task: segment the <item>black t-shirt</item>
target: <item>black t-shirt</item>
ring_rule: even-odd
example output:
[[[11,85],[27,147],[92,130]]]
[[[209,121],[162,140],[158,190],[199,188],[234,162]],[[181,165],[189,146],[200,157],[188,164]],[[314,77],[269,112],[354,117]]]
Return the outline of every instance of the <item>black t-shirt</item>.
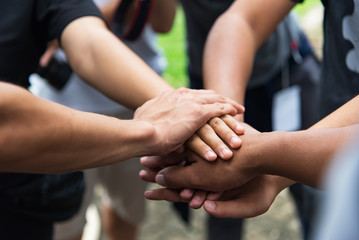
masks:
[[[359,14],[357,6],[359,6],[359,0],[322,0],[325,9],[324,20],[324,34],[323,57],[322,73],[321,92],[321,102],[320,109],[322,118],[327,115],[354,97],[359,94],[359,48],[358,40],[359,38],[359,30],[358,26]]]
[[[40,57],[45,50],[48,41],[60,37],[63,30],[70,22],[82,16],[101,16],[101,14],[91,0],[12,0],[10,1],[0,1],[0,13],[1,17],[0,26],[0,79],[14,83],[26,87],[28,86],[28,76],[35,71]]]

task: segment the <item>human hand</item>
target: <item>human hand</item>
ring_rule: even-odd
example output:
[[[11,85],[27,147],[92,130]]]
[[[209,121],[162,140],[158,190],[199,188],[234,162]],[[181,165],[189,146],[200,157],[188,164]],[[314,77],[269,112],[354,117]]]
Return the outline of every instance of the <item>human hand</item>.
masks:
[[[239,136],[244,134],[244,127],[233,117],[229,115],[226,115],[221,117],[216,117],[212,119],[206,124],[197,131],[190,139],[186,141],[186,147],[199,155],[205,159],[209,161],[213,161],[217,159],[217,156],[224,160],[230,159],[233,155],[233,153],[228,146],[235,149],[240,147],[242,142]]]
[[[228,114],[233,115],[244,113],[244,107],[227,98],[216,94],[210,90],[192,90],[184,88],[176,90],[170,90],[163,93],[159,96],[146,102],[146,103],[136,110],[134,119],[149,122],[154,128],[154,136],[149,143],[147,147],[148,155],[163,155],[174,151],[182,147],[186,140],[190,138],[199,128],[212,118]]]
[[[243,134],[245,130],[242,126],[236,119],[229,115],[227,115],[220,117],[216,117],[212,119],[194,134],[185,144],[187,149],[189,149],[196,153],[203,158],[209,161],[213,161],[217,159],[217,153],[220,158],[225,160],[231,158],[233,154],[232,150],[222,141],[224,141],[232,148],[237,148],[241,146],[241,141],[237,134]],[[141,163],[146,167],[153,170],[151,174],[171,165],[177,165],[186,160],[183,156],[174,154],[169,155],[145,157],[141,158]],[[176,153],[184,153],[185,148],[176,151]],[[155,182],[155,180],[153,179],[147,181]]]
[[[152,200],[165,200],[173,202],[189,202],[191,207],[198,208],[203,205],[204,209],[211,215],[222,218],[243,218],[254,217],[265,213],[270,207],[278,194],[284,189],[294,183],[293,181],[282,177],[271,175],[261,175],[252,179],[242,186],[222,192],[210,193],[203,191],[189,191],[184,193],[182,189],[170,189],[166,188],[151,190],[145,192],[145,198]]]
[[[257,158],[256,144],[261,141],[261,134],[247,124],[243,124],[246,129],[246,134],[242,136],[244,145],[239,149],[233,150],[234,154],[232,159],[225,161],[208,162],[197,155],[192,153],[186,153],[186,155],[179,156],[172,154],[168,156],[149,157],[141,160],[142,165],[149,169],[141,171],[140,176],[143,180],[156,182],[161,185],[170,188],[185,188],[198,189],[208,191],[222,191],[230,189],[243,184],[260,173],[257,168],[255,159]],[[183,163],[190,163],[189,165]]]

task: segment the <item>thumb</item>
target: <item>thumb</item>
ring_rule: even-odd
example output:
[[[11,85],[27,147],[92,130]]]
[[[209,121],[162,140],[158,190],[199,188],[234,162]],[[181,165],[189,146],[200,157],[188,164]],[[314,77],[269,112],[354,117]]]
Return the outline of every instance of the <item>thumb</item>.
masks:
[[[206,200],[203,205],[203,207],[207,213],[219,218],[238,218],[247,217],[241,210],[241,206],[240,202],[234,201],[233,200],[227,201],[216,201]]]
[[[165,168],[162,170],[157,174],[155,179],[158,184],[168,188],[196,188],[194,183],[193,184],[194,181],[191,174],[189,174],[190,166],[172,166]]]
[[[254,217],[263,214],[266,210],[257,205],[252,202],[248,202],[245,198],[235,198],[235,199],[223,201],[216,201],[206,200],[203,205],[206,212],[216,217],[223,218],[245,218]]]

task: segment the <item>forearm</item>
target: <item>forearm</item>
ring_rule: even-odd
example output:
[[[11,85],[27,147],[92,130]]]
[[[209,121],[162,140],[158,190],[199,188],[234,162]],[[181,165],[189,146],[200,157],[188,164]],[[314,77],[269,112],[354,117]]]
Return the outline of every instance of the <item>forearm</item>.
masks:
[[[138,107],[148,100],[158,95],[165,90],[172,89],[169,85],[137,56],[132,52],[116,37],[105,28],[104,24],[100,19],[93,17],[83,17],[69,24],[64,31],[61,39],[63,47],[74,70],[80,77],[112,99],[126,106],[134,109]],[[75,34],[84,30],[87,34]]]
[[[205,88],[213,89],[219,93],[233,99],[242,104],[244,104],[245,91],[251,74],[254,58],[257,51],[264,42],[274,30],[279,22],[287,15],[294,4],[287,0],[277,0],[275,7],[272,2],[259,0],[247,1],[236,0],[228,10],[217,19],[210,32],[206,42],[203,61],[204,81]],[[266,10],[274,7],[273,11]]]
[[[101,166],[124,160],[134,156],[139,156],[150,153],[146,147],[151,140],[153,133],[153,127],[146,122],[132,121],[123,121],[113,118],[96,114],[81,112],[35,97],[25,90],[15,86],[1,83],[0,96],[0,166],[1,172],[17,172],[50,173],[69,171]]]
[[[251,73],[256,47],[253,39],[254,37],[247,25],[240,17],[235,14],[227,14],[220,17],[213,26],[207,39],[204,52],[203,65],[204,87],[207,89],[212,89],[219,93],[228,97],[244,105],[244,100],[245,92],[248,80]],[[230,26],[237,31],[232,31],[222,26]]]
[[[358,133],[359,115],[355,113],[359,107],[359,97],[357,96],[329,115],[311,127],[311,131],[306,131],[282,134],[272,133],[266,135],[273,135],[276,139],[265,142],[270,146],[265,148],[267,152],[263,152],[263,164],[268,164],[267,168],[264,172],[269,172],[272,174],[277,174],[284,177],[280,180],[282,184],[288,186],[292,184],[296,181],[307,184],[311,186],[318,187],[324,173],[332,157],[340,146],[353,136]],[[312,131],[315,129],[328,129],[327,131],[320,132]],[[328,128],[337,128],[329,130]],[[287,177],[291,179],[283,178]]]
[[[283,132],[265,133],[263,139],[259,155],[256,159],[260,162],[258,165],[261,173],[266,174],[283,176],[293,180],[316,188],[320,186],[320,182],[327,167],[337,150],[359,131],[359,125],[353,125],[348,127],[328,129],[311,130],[294,132]]]

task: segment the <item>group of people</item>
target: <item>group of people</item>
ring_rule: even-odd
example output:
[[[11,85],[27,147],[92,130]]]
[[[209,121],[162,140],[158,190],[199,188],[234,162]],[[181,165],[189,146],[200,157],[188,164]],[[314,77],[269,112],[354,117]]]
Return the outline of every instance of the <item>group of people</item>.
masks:
[[[0,218],[2,239],[53,239],[53,223],[67,220],[76,214],[83,202],[78,219],[79,225],[69,232],[63,225],[57,225],[58,231],[71,234],[62,239],[81,238],[85,211],[92,194],[94,182],[97,178],[106,187],[111,204],[104,207],[112,219],[114,239],[122,234],[124,239],[133,239],[136,235],[136,226],[143,214],[141,200],[132,211],[129,205],[144,188],[145,184],[132,179],[139,167],[134,157],[151,156],[141,159],[141,164],[149,169],[140,172],[140,177],[145,180],[159,183],[166,188],[146,192],[145,196],[150,199],[186,202],[193,208],[203,207],[208,213],[219,218],[211,218],[212,226],[220,226],[222,231],[209,233],[209,239],[219,239],[228,227],[228,239],[240,238],[241,220],[235,220],[265,213],[279,192],[297,182],[319,189],[332,159],[340,148],[357,136],[358,128],[359,81],[355,41],[357,32],[355,26],[357,0],[335,1],[323,1],[325,8],[323,57],[318,111],[316,107],[316,94],[303,95],[312,100],[306,109],[314,106],[307,124],[313,125],[308,130],[289,132],[271,132],[271,112],[274,95],[283,87],[280,83],[288,81],[286,71],[312,54],[309,48],[296,48],[293,43],[306,43],[305,37],[289,13],[299,1],[287,0],[231,0],[225,1],[181,0],[187,19],[187,48],[189,59],[188,70],[191,88],[216,90],[173,89],[159,75],[163,69],[163,60],[153,51],[152,30],[159,32],[169,31],[175,13],[176,1],[156,1],[152,15],[136,43],[125,42],[139,57],[130,50],[110,29],[121,1],[98,1],[101,11],[91,0],[15,0],[10,2],[0,2],[0,10],[3,14],[0,43],[0,112],[1,172],[0,195],[2,203]],[[61,104],[54,103],[34,96],[26,90],[30,85],[30,75],[49,64],[48,54],[54,45],[59,45],[63,51],[55,54],[54,58],[63,63],[68,60],[71,70],[60,90],[56,90],[35,75],[31,76],[31,89],[35,94]],[[353,179],[359,175],[352,166],[357,166],[358,156],[354,151],[346,150],[350,155],[339,155],[349,162],[331,172],[351,170]],[[318,239],[330,239],[322,236],[346,236],[351,239],[359,234],[347,226],[347,231],[329,235],[322,220],[320,231],[313,231]],[[342,218],[330,216],[330,207],[337,203],[329,202],[323,210],[329,225]],[[300,82],[303,92],[317,93],[317,83]],[[83,203],[84,184],[82,170],[112,164],[107,168],[85,171],[87,192]],[[132,181],[131,192],[127,192],[113,181],[120,182]],[[236,225],[221,223],[221,218],[233,218]],[[348,188],[350,199],[358,199],[353,188]],[[348,211],[343,211],[347,219],[357,219]],[[133,118],[128,111],[117,103],[135,111]],[[317,110],[322,119],[315,124]],[[123,120],[124,116],[132,120]]]
[[[319,103],[320,121],[307,130],[296,132],[283,132],[259,133],[251,127],[246,128],[246,134],[241,137],[243,143],[230,162],[219,161],[212,165],[194,156],[190,156],[186,159],[176,157],[146,158],[141,162],[150,169],[141,173],[142,178],[159,183],[169,188],[147,192],[146,196],[150,199],[164,199],[172,201],[188,201],[195,209],[203,205],[207,212],[218,217],[252,217],[263,213],[268,209],[278,193],[283,189],[297,182],[318,188],[335,153],[345,143],[357,135],[358,121],[356,110],[358,106],[358,76],[355,45],[356,31],[354,21],[357,16],[356,8],[358,1],[337,2],[328,0],[323,2],[325,9],[323,58],[320,87]],[[235,95],[235,84],[222,84],[228,75],[233,82],[248,78],[251,70],[252,59],[263,42],[295,5],[298,1],[274,0],[265,2],[259,1],[235,1],[228,11],[217,20],[207,39],[203,61],[204,73],[211,73],[203,81],[213,84],[210,79],[214,74],[209,69],[217,70],[221,64],[226,71],[221,72],[213,78],[221,79],[218,89],[227,87],[226,91],[220,92]],[[318,239],[334,239],[338,238],[353,239],[358,238],[358,232],[352,226],[359,222],[355,221],[353,225],[349,219],[359,219],[351,209],[356,209],[355,204],[342,206],[347,210],[334,212],[331,216],[331,209],[327,207],[322,221],[330,224],[331,228],[321,223],[321,234],[311,233]],[[192,163],[182,167],[167,167],[157,175],[159,160],[164,167],[163,161],[168,161],[169,165],[178,165],[178,160]],[[358,197],[353,189],[355,182],[346,188],[351,192],[340,193],[337,187],[336,198],[339,202],[339,195],[351,196],[350,204]],[[351,153],[347,166],[354,166],[359,156]],[[342,221],[349,226],[342,231],[334,226]],[[228,73],[232,62],[238,71],[236,76]],[[358,173],[358,169],[340,168],[345,171]],[[331,176],[343,176],[346,172],[338,173]],[[336,203],[330,200],[329,207]],[[250,108],[246,107],[245,117]],[[218,50],[217,56],[213,53]],[[236,168],[237,163],[240,169]],[[218,170],[217,174],[212,173]]]

